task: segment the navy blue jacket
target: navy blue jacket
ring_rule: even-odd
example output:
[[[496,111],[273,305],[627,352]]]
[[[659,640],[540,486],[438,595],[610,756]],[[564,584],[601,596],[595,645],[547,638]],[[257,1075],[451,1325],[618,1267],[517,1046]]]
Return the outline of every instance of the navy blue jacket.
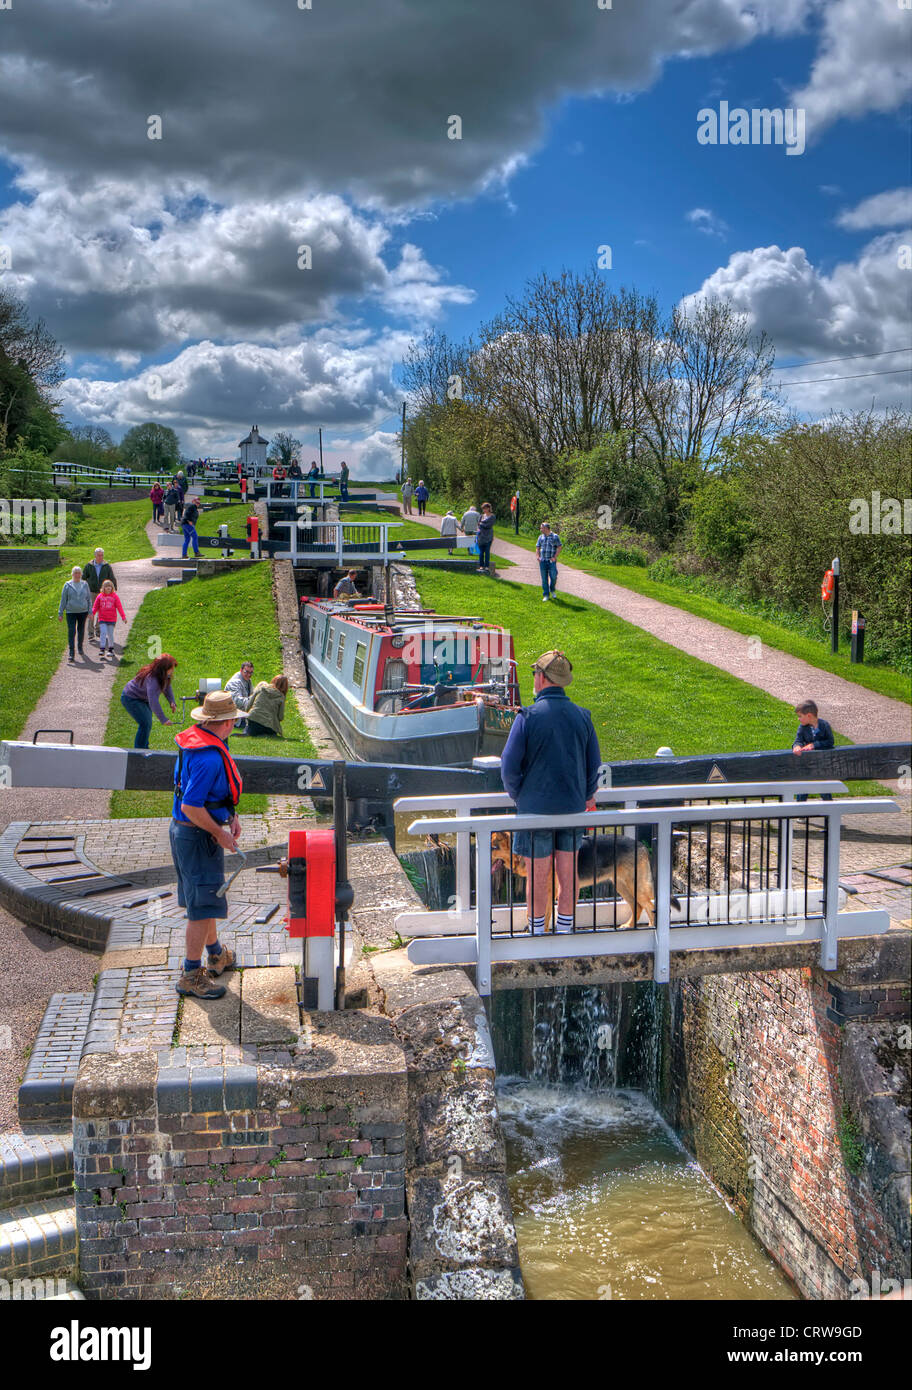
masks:
[[[823,750],[835,748],[835,741],[831,727],[827,721],[819,718],[815,733],[814,726],[800,724],[792,745],[812,745],[816,749]]]
[[[522,814],[570,814],[582,812],[597,788],[600,759],[599,744],[589,711],[574,704],[561,687],[549,686],[539,692],[532,706],[520,710],[511,728],[501,759],[502,780],[505,788]]]

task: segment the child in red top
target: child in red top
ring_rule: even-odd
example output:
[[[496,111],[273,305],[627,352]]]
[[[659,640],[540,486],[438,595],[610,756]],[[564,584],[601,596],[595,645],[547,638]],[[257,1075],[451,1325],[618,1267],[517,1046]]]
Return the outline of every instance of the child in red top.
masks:
[[[110,650],[112,660],[114,655],[113,637],[115,625],[118,615],[126,621],[126,616],[121,601],[110,580],[105,580],[93,604],[92,614],[98,619],[100,630],[100,659],[104,660],[106,648]]]

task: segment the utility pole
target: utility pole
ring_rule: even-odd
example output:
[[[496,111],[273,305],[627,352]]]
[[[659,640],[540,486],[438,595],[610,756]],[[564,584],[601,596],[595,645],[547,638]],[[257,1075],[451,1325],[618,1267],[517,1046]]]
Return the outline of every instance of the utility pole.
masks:
[[[405,440],[406,418],[406,402],[403,402],[402,409],[401,446],[400,484],[404,482],[406,474],[405,469]]]
[[[318,433],[319,439],[319,452],[320,474],[323,475],[323,461],[322,438],[322,427],[319,427]]]

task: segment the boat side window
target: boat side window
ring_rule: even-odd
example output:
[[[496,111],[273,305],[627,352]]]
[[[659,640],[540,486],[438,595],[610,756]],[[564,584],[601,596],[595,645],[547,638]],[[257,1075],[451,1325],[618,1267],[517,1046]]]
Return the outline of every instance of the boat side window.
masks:
[[[333,639],[334,631],[331,625],[328,625],[328,630],[325,659],[328,664],[332,659],[333,647]]]
[[[340,632],[338,637],[337,656],[336,661],[337,669],[342,670],[343,658],[345,647],[345,632]]]
[[[356,645],[355,656],[353,666],[353,682],[355,687],[360,690],[363,683],[364,673],[364,666],[367,648],[365,643],[359,643]]]

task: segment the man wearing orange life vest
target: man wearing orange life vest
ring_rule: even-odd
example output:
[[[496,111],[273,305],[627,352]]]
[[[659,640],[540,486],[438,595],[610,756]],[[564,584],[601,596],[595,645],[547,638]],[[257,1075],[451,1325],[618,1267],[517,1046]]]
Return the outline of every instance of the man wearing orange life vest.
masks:
[[[175,790],[170,835],[171,852],[177,875],[179,904],[187,910],[186,957],[176,992],[203,999],[217,999],[227,993],[224,985],[216,984],[216,978],[235,965],[235,954],[219,942],[216,922],[228,915],[227,899],[217,893],[224,883],[224,851],[234,852],[241,832],[237,808],[243,785],[236,765],[228,750],[227,740],[240,713],[229,694],[220,690],[206,695],[203,704],[190,712],[195,727],[184,730],[174,738],[179,750],[175,771]],[[204,946],[208,957],[206,967],[201,960]]]

